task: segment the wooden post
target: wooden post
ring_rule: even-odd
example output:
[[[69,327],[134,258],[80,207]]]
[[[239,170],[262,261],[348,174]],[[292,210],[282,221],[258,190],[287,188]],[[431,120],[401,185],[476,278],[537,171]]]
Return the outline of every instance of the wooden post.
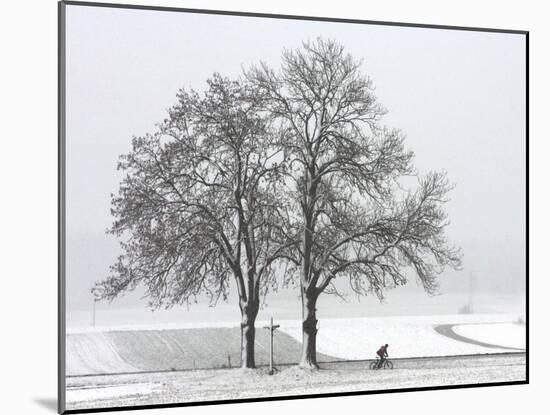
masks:
[[[273,373],[273,317],[271,317],[270,324],[270,347],[269,352],[270,350],[270,361],[269,374],[272,375]]]
[[[231,358],[229,352],[228,355],[228,367],[231,368]]]
[[[270,321],[270,325],[263,328],[269,329],[270,333],[270,337],[269,358],[269,375],[272,375],[274,372],[274,362],[273,353],[273,341],[274,331],[281,325],[274,325],[273,322],[273,317],[271,317]]]

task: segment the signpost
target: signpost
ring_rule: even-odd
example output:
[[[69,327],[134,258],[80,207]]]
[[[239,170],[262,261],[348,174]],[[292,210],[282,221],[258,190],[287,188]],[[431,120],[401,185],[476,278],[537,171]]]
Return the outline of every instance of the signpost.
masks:
[[[269,375],[273,375],[274,371],[273,362],[273,340],[274,332],[278,327],[279,329],[280,325],[274,325],[273,322],[273,317],[271,317],[270,324],[269,326],[265,326],[264,329],[269,329],[270,333],[270,340],[269,357],[270,361],[269,368]]]

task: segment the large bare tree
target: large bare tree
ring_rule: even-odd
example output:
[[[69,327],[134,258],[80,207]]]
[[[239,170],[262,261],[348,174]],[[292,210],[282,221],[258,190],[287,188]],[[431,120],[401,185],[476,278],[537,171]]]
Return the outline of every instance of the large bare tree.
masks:
[[[400,131],[382,126],[380,120],[385,111],[374,96],[372,81],[361,73],[361,63],[345,52],[337,42],[318,39],[304,43],[302,49],[288,50],[283,53],[281,70],[275,71],[263,63],[247,72],[247,77],[258,89],[274,117],[278,118],[284,131],[279,143],[288,156],[288,182],[295,182],[291,187],[296,213],[287,225],[288,231],[298,237],[299,245],[288,257],[299,271],[302,302],[303,351],[300,363],[302,367],[316,368],[317,300],[322,292],[338,293],[334,280],[338,277],[346,277],[354,291],[361,294],[374,293],[381,299],[385,289],[405,284],[409,275],[414,274],[429,294],[437,290],[437,276],[445,266],[459,267],[461,259],[459,250],[448,245],[443,232],[448,220],[442,207],[451,188],[444,174],[432,172],[423,177],[417,176],[412,164],[413,153],[404,149],[404,136]],[[415,190],[404,190],[409,175],[416,178]]]
[[[110,232],[122,239],[123,253],[111,270],[110,276],[96,285],[95,290],[99,298],[111,299],[142,284],[153,308],[186,303],[207,292],[212,303],[227,298],[230,277],[236,281],[241,315],[241,349],[242,367],[255,367],[254,351],[255,321],[259,308],[261,295],[265,293],[273,276],[273,264],[285,251],[280,222],[281,203],[277,200],[275,187],[280,178],[281,152],[269,145],[275,136],[254,92],[243,81],[232,81],[215,74],[208,82],[205,94],[180,90],[177,103],[154,133],[134,138],[132,152],[121,157],[119,167],[125,174],[118,193],[112,197],[112,214],[115,219]]]

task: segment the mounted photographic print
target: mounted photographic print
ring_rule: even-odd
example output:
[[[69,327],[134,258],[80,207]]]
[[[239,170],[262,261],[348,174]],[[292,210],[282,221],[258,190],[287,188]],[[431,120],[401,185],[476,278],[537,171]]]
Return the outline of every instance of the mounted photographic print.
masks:
[[[528,32],[322,18],[75,2],[59,3],[59,175],[60,215],[59,412],[76,412],[405,391],[483,385],[528,383],[527,164]]]

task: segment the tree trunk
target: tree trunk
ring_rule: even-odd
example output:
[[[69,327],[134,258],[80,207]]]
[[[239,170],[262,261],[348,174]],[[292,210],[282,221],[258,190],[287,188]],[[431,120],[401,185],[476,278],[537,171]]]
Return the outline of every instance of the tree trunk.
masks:
[[[248,304],[241,304],[241,368],[255,368],[255,321],[258,310],[258,305]]]
[[[302,354],[299,366],[304,368],[315,369],[319,368],[316,357],[316,340],[317,330],[316,307],[317,295],[310,293],[303,289],[302,296],[302,327],[303,333]]]

